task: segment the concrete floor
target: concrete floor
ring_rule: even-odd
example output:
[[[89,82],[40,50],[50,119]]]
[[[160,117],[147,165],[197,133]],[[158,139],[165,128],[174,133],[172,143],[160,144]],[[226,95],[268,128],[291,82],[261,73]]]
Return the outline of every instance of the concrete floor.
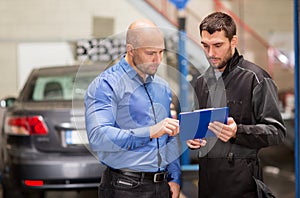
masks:
[[[295,185],[294,162],[294,152],[289,149],[283,145],[277,146],[264,149],[260,154],[264,169],[264,178],[265,182],[270,188],[273,193],[279,198],[295,198]]]

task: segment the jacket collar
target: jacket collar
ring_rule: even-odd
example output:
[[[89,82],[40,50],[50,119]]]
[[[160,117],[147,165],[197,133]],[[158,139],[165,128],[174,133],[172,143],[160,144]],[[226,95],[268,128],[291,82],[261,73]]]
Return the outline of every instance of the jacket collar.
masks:
[[[235,49],[235,52],[231,59],[228,60],[226,67],[222,75],[223,80],[231,71],[233,71],[239,64],[239,62],[243,60],[243,56],[238,53],[237,49]],[[210,66],[205,73],[205,75],[207,79],[216,80],[214,69],[212,66]]]
[[[237,67],[239,62],[243,59],[243,56],[239,55],[238,51],[236,50],[238,49],[235,49],[235,53],[234,54],[230,60],[228,60],[227,65],[222,75],[224,77],[226,76]]]

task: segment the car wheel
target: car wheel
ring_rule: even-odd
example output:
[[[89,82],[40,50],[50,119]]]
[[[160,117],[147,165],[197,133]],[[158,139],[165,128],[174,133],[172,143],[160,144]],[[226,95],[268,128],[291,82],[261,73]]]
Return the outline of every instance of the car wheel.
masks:
[[[45,196],[45,191],[39,190],[25,190],[27,191],[23,192],[23,197],[26,198],[44,198]]]
[[[11,181],[7,180],[3,178],[2,186],[3,190],[3,198],[11,198],[13,197],[18,198],[22,198],[23,196],[20,189],[14,187]]]
[[[45,193],[44,191],[34,190],[23,190],[19,188],[15,188],[17,187],[10,185],[12,184],[5,183],[3,186],[3,198],[43,198],[45,197]]]

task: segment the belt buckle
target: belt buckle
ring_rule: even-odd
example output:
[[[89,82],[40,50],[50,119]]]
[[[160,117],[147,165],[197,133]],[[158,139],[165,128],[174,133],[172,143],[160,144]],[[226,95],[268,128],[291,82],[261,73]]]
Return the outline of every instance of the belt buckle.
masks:
[[[166,173],[164,172],[160,172],[162,173],[156,173],[155,172],[153,181],[154,183],[161,182],[165,179],[166,176]]]

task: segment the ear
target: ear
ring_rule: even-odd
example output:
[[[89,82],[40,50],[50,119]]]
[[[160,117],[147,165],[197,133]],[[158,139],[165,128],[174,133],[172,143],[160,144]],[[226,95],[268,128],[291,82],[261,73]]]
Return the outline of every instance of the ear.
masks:
[[[132,52],[133,48],[132,44],[126,44],[126,52],[131,55],[132,55]]]
[[[237,47],[238,42],[238,38],[237,35],[234,35],[231,41],[231,46],[233,49]]]

